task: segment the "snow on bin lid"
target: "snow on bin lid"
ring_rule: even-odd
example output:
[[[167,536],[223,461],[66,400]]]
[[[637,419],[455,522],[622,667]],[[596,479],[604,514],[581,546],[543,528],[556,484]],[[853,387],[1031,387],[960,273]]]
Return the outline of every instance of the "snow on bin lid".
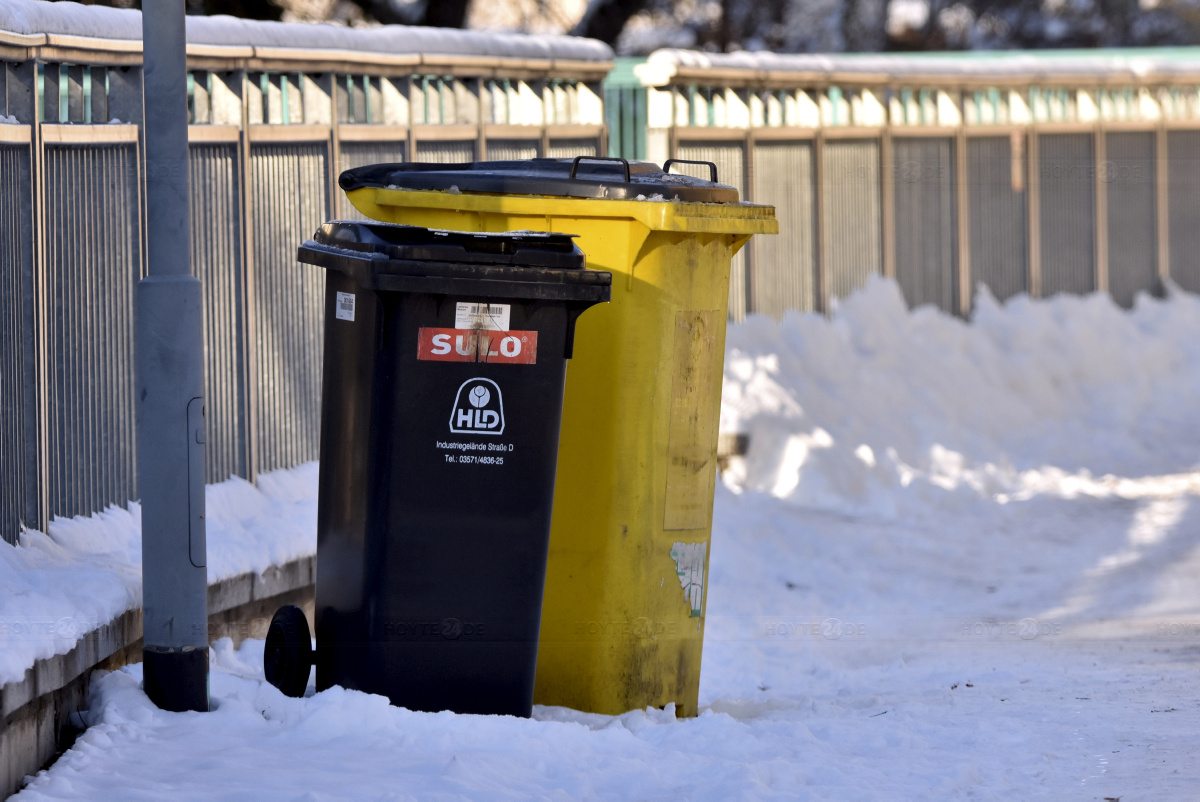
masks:
[[[711,180],[666,172],[656,164],[603,157],[577,157],[563,159],[541,158],[525,160],[491,161],[456,164],[420,163],[399,163],[371,165],[344,171],[338,181],[346,192],[362,188],[449,191],[498,195],[529,195],[618,200],[646,199],[708,203],[738,203],[738,189],[717,182],[716,166],[710,163],[669,160],[666,164],[668,171],[674,162],[698,165],[709,173]]]
[[[377,254],[392,260],[548,268],[563,270],[583,270],[585,263],[584,253],[574,244],[574,235],[527,231],[499,233],[479,233],[437,230],[416,226],[350,221],[332,221],[321,226],[306,246],[313,244],[327,248],[372,255]]]

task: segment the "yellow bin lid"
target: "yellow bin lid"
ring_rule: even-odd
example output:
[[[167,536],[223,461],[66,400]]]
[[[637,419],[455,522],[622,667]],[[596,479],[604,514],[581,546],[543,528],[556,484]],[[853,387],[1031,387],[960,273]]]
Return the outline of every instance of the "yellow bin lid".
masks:
[[[769,234],[779,233],[773,207],[741,202],[736,188],[718,182],[714,163],[668,160],[663,169],[652,163],[602,157],[577,157],[565,159],[536,159],[445,164],[435,163],[400,163],[371,165],[345,171],[338,182],[358,210],[369,217],[388,220],[393,215],[381,213],[383,207],[420,207],[519,215],[555,215],[637,220],[653,230],[696,233]],[[708,169],[711,181],[668,172],[677,163],[697,164]]]

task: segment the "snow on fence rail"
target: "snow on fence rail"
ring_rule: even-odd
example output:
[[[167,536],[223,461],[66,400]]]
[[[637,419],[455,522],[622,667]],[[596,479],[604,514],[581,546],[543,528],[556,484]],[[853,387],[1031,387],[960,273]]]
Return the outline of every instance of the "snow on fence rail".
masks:
[[[730,308],[735,318],[752,311],[780,315],[785,309],[824,310],[877,273],[897,279],[910,306],[931,303],[948,312],[968,314],[976,285],[985,283],[1001,300],[1025,291],[1034,297],[1105,290],[1126,307],[1140,290],[1157,291],[1167,276],[1190,291],[1200,291],[1200,202],[1200,47],[1150,50],[908,55],[780,55],[769,53],[710,54],[673,50],[658,51],[640,64],[620,60],[605,93],[611,131],[610,154],[651,159],[686,158],[716,162],[723,181],[737,186],[748,200],[776,205],[781,235],[754,239],[732,271]]]
[[[611,49],[591,40],[392,27],[366,30],[256,22],[219,17],[188,19],[192,266],[206,288],[208,482],[296,465],[317,458],[323,312],[323,277],[295,263],[295,248],[326,218],[356,216],[336,188],[341,170],[366,163],[409,160],[443,161],[600,154],[606,149],[600,82],[611,66]],[[43,529],[51,517],[84,514],[136,498],[132,407],[132,290],[143,271],[144,174],[142,114],[141,25],[139,12],[30,0],[0,0],[0,266],[0,535],[13,543],[21,525]]]

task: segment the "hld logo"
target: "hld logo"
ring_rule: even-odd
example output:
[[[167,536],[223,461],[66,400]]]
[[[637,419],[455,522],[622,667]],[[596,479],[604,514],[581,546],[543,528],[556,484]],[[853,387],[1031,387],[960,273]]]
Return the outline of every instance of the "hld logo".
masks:
[[[504,418],[501,391],[495,382],[486,378],[474,378],[463,383],[458,390],[450,421],[450,431],[456,433],[499,435],[504,432]]]

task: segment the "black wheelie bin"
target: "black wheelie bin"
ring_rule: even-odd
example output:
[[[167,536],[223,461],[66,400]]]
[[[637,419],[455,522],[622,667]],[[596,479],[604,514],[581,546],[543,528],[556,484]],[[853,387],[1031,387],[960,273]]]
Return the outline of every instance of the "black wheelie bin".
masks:
[[[522,232],[478,234],[379,223],[331,222],[299,249],[299,260],[327,269],[315,626],[318,691],[334,685],[385,695],[394,703],[415,710],[528,716],[531,711],[565,377],[577,319],[589,306],[610,300],[611,273],[584,270],[584,256],[569,235]],[[265,654],[268,679],[292,695],[303,694],[309,673],[307,624],[286,607],[275,620]]]

